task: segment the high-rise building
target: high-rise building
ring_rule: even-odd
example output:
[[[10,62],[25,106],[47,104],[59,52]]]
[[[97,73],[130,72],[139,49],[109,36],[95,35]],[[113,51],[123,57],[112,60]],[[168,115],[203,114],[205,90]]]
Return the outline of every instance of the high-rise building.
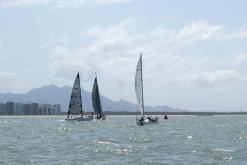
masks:
[[[14,113],[14,103],[12,102],[8,102],[5,104],[6,108],[6,115],[13,115]]]
[[[61,112],[61,106],[59,104],[55,104],[54,106],[53,104],[53,114],[55,115],[59,115]]]
[[[19,103],[14,103],[14,110],[13,115],[23,115],[24,114],[23,109],[23,104]]]
[[[24,104],[23,107],[23,115],[30,115],[31,113],[31,108],[30,104],[26,103],[28,104]]]
[[[2,103],[0,103],[0,115],[56,115],[61,113],[61,106],[58,104],[53,105],[49,104],[28,103],[24,104],[20,103],[8,102],[4,104]]]
[[[37,103],[31,103],[30,105],[30,109],[31,115],[39,115],[40,114],[39,109],[39,104]]]
[[[6,115],[5,108],[5,104],[1,103],[0,106],[0,115]]]

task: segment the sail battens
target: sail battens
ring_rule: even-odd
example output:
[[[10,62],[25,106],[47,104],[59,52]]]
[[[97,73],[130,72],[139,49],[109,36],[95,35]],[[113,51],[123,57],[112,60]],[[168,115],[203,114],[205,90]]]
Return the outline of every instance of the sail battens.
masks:
[[[80,78],[79,73],[78,73],[74,82],[70,99],[68,114],[81,114],[83,113],[82,106],[81,95]]]
[[[97,76],[94,81],[92,93],[92,103],[94,111],[94,112],[97,116],[99,115],[103,115],[101,101],[99,91],[97,80]]]
[[[142,69],[142,54],[141,54],[136,68],[135,83],[135,92],[138,106],[138,110],[144,118],[144,108],[143,91],[143,86]]]

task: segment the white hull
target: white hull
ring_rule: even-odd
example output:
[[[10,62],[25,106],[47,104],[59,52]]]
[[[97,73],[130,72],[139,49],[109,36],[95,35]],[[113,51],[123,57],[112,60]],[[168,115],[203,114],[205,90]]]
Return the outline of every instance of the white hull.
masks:
[[[93,120],[93,116],[74,116],[76,117],[66,118],[64,119],[67,121],[89,121]]]
[[[140,125],[138,126],[142,125],[146,125],[155,124],[159,123],[159,118],[156,117],[152,119],[145,118],[147,119],[141,120],[140,118],[136,120],[137,125]]]

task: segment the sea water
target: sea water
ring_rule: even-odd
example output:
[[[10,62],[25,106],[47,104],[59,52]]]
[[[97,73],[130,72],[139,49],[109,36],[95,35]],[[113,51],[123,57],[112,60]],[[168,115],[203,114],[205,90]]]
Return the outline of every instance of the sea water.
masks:
[[[103,121],[74,122],[70,121],[65,121],[63,116],[10,117],[2,116],[0,119],[0,164],[7,165],[30,165],[28,164],[43,165],[92,165],[97,164],[107,165],[111,164],[134,165],[140,165],[147,164],[151,165],[172,164],[178,165],[183,164],[237,164],[235,165],[247,164],[247,116],[168,116],[169,120],[165,120],[160,116],[159,124],[143,126],[137,126],[135,122],[135,116],[107,116],[107,120]]]

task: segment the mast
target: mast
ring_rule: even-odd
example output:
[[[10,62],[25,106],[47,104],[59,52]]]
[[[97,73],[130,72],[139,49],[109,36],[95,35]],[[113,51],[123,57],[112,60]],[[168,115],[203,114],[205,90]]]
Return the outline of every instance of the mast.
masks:
[[[141,91],[142,100],[142,104],[143,114],[143,118],[144,116],[144,104],[143,91],[143,75],[142,71],[143,73],[142,68],[142,52],[140,56],[141,62],[141,85],[142,89],[141,87],[142,93]]]
[[[79,85],[79,89],[80,93],[79,91],[80,97],[80,114],[83,115],[82,103],[81,90],[80,80],[79,71],[78,73]]]

